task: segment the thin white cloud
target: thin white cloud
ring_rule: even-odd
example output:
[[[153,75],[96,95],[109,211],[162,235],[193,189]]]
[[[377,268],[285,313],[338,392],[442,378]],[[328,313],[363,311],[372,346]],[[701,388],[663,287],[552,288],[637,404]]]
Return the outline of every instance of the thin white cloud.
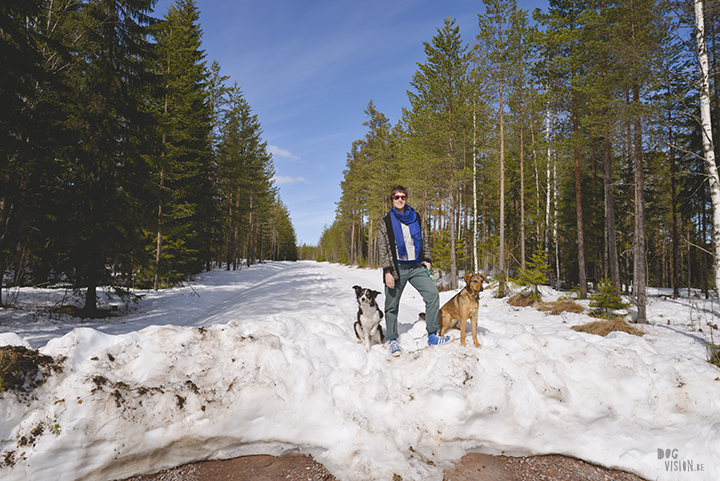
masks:
[[[300,159],[289,151],[281,148],[277,146],[272,145],[268,145],[268,149],[271,154],[275,157],[285,158],[293,160],[297,160]]]
[[[295,178],[287,176],[274,176],[273,179],[274,183],[278,185],[284,184],[305,183],[310,183],[303,177],[295,177]]]

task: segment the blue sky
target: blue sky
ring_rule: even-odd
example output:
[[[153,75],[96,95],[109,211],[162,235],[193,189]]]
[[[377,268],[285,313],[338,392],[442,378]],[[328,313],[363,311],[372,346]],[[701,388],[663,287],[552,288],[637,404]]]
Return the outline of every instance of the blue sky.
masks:
[[[288,206],[299,243],[317,244],[323,227],[333,222],[347,156],[353,142],[366,134],[364,111],[370,101],[395,124],[400,117],[402,107],[408,107],[407,92],[418,62],[425,61],[423,42],[430,42],[447,16],[456,19],[464,42],[472,42],[477,32],[477,13],[485,10],[482,1],[445,0],[196,0],[203,32],[203,47],[208,65],[215,59],[219,62],[222,74],[230,76],[229,83],[237,82],[262,126],[265,139],[273,156],[281,199]],[[547,10],[548,0],[518,0],[519,8]],[[160,0],[155,9],[159,17],[166,12],[169,0]]]

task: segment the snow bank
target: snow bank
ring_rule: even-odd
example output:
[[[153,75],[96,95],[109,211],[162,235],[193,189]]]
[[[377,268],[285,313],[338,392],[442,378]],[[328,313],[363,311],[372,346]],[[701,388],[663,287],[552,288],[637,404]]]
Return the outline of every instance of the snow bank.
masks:
[[[424,349],[425,324],[416,316],[423,308],[420,297],[409,287],[400,310],[400,342],[405,351],[400,358],[390,358],[385,347],[375,346],[367,354],[351,332],[356,306],[351,286],[357,284],[381,290],[379,271],[308,262],[271,264],[240,271],[209,273],[189,288],[151,295],[121,321],[84,327],[63,323],[64,335],[50,339],[40,352],[65,359],[64,371],[36,390],[37,399],[24,403],[7,394],[0,400],[0,451],[15,462],[0,469],[5,480],[111,480],[200,460],[261,453],[278,454],[295,451],[311,454],[342,480],[392,479],[396,473],[406,480],[443,480],[443,469],[469,451],[517,455],[557,453],[631,471],[649,479],[720,480],[720,370],[705,361],[705,337],[688,318],[689,306],[703,302],[653,299],[648,311],[653,322],[643,338],[615,332],[605,338],[573,331],[569,327],[590,320],[583,314],[547,315],[532,308],[513,308],[486,291],[481,299],[480,329],[482,348],[462,347],[457,343]],[[20,339],[6,332],[0,341]],[[30,325],[22,337],[33,340]],[[147,326],[148,316],[159,324]],[[441,293],[444,302],[454,293]]]

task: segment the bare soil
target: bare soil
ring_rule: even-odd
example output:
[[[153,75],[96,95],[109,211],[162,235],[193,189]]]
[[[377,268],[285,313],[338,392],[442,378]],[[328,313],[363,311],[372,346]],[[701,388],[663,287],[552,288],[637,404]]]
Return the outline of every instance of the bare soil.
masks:
[[[641,477],[622,471],[604,468],[570,457],[555,455],[520,457],[496,456],[477,453],[471,453],[463,457],[453,468],[445,472],[444,481],[643,481]],[[129,478],[125,481],[266,481],[282,479],[289,481],[339,481],[309,455],[290,454],[278,457],[266,455],[248,456],[227,460],[196,463],[177,467],[159,473]],[[403,481],[399,475],[392,481]]]

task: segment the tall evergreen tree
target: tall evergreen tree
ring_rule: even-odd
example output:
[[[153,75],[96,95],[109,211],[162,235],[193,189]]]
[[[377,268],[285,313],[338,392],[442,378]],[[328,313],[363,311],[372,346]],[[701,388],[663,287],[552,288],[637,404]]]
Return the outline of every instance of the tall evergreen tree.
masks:
[[[212,242],[211,234],[212,222],[215,218],[211,167],[212,113],[208,87],[209,74],[206,68],[201,43],[202,34],[199,24],[199,13],[193,0],[179,0],[175,5],[171,5],[163,21],[157,25],[155,33],[158,56],[157,73],[162,82],[156,100],[155,110],[159,125],[158,138],[160,149],[154,163],[157,186],[157,217],[154,247],[154,288],[158,288],[161,277],[172,284],[186,276],[200,271],[208,263]]]
[[[140,103],[147,77],[145,60],[150,53],[147,32],[154,0],[93,0],[84,4],[77,17],[68,19],[79,32],[75,46],[76,60],[69,70],[72,91],[68,99],[66,129],[67,147],[56,153],[62,168],[61,184],[57,192],[58,216],[48,241],[59,254],[60,267],[78,288],[86,288],[84,314],[90,316],[97,314],[97,287],[111,283],[112,267],[122,270],[132,270],[127,266],[117,265],[134,257],[140,244],[139,220],[143,218],[144,209],[141,190],[148,172],[138,140],[138,132],[152,127],[151,120],[141,114]]]
[[[40,101],[39,85],[45,87],[49,80],[41,51],[44,40],[35,28],[37,20],[41,17],[44,2],[37,0],[10,0],[0,5],[0,63],[3,67],[3,73],[0,77],[0,164],[0,306],[3,306],[2,286],[6,271],[14,261],[16,274],[22,270],[17,258],[27,240],[29,226],[27,220],[30,200],[35,196],[29,191],[33,186],[40,153],[43,149],[43,129],[47,135],[47,119],[34,114]]]
[[[508,62],[508,19],[517,10],[517,4],[515,0],[484,0],[486,8],[485,15],[479,15],[479,32],[478,37],[480,54],[485,59],[480,62],[488,67],[487,74],[491,82],[496,85],[497,97],[494,102],[497,106],[499,157],[499,221],[498,225],[499,237],[499,261],[498,270],[503,273],[506,269],[506,243],[505,236],[506,232],[505,197],[506,192],[505,179],[506,172],[505,159],[506,148],[505,129],[506,92],[509,83]],[[504,296],[504,283],[499,294]]]
[[[457,189],[458,171],[463,164],[459,160],[461,150],[457,148],[464,128],[468,120],[468,99],[470,54],[460,35],[459,28],[452,19],[446,18],[442,27],[433,38],[431,43],[425,43],[426,60],[414,75],[411,82],[414,92],[407,91],[412,108],[409,126],[415,133],[430,139],[429,149],[443,168],[444,189],[447,193],[448,211],[447,215],[448,233],[450,244],[450,287],[455,288],[457,284],[456,231],[457,197],[455,193]]]
[[[605,226],[605,266],[614,287],[620,288],[619,264],[617,250],[617,243],[613,181],[613,148],[621,118],[622,106],[620,100],[622,89],[623,72],[617,68],[617,57],[612,48],[615,36],[614,25],[617,18],[617,10],[609,7],[608,2],[600,1],[595,8],[590,8],[583,13],[583,21],[582,42],[586,45],[588,73],[582,87],[588,101],[588,108],[591,114],[584,118],[584,125],[591,139],[598,139],[602,153]],[[607,271],[602,277],[607,277]]]
[[[561,0],[550,0],[548,13],[538,16],[545,28],[544,45],[545,54],[548,58],[544,65],[547,67],[544,82],[549,88],[555,98],[565,104],[565,110],[568,114],[572,136],[569,141],[572,154],[574,177],[575,211],[577,247],[578,280],[582,298],[587,296],[587,278],[585,254],[585,230],[583,220],[582,173],[581,164],[581,145],[582,141],[581,124],[581,111],[583,99],[579,86],[584,76],[585,52],[580,41],[581,27],[579,18],[587,6],[587,1]]]
[[[262,130],[257,115],[253,115],[249,106],[236,84],[230,94],[218,148],[218,174],[226,220],[227,246],[227,269],[232,265],[236,268],[243,254],[248,266],[252,264],[259,258],[261,233],[261,226],[270,212],[270,206],[276,194],[272,184],[274,169],[271,156],[267,151],[267,144],[262,139]]]
[[[647,273],[647,251],[645,197],[644,120],[651,116],[644,99],[658,88],[657,76],[653,71],[653,66],[660,65],[658,58],[663,37],[664,21],[656,15],[657,9],[654,1],[644,0],[634,0],[630,2],[617,2],[617,21],[613,43],[622,71],[626,72],[627,86],[631,93],[631,102],[630,117],[633,127],[633,147],[635,215],[634,250],[634,285],[633,296],[638,308],[638,322],[646,322]]]
[[[515,9],[510,18],[509,40],[510,50],[508,59],[512,75],[512,93],[510,100],[514,107],[517,129],[519,166],[519,181],[520,213],[519,217],[520,237],[520,268],[525,270],[527,237],[526,232],[527,217],[526,212],[526,145],[529,136],[528,131],[532,132],[531,98],[533,90],[530,83],[529,71],[531,64],[532,49],[530,43],[533,33],[528,23],[527,11],[520,9]]]

